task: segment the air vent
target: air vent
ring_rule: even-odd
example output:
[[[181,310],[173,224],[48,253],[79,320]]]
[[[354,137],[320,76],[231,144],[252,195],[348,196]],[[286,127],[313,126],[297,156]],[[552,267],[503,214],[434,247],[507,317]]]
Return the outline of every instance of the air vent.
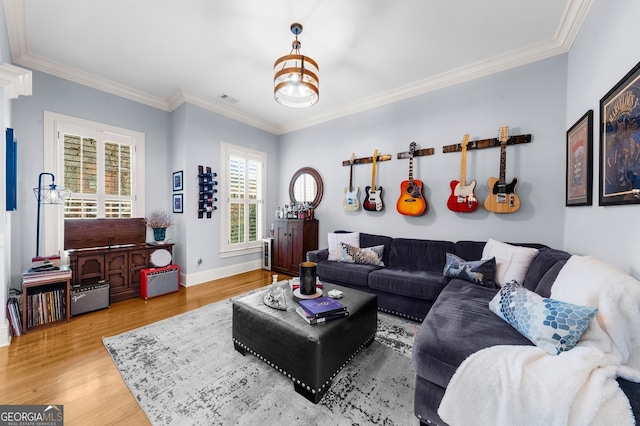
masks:
[[[218,98],[219,99],[227,103],[234,104],[235,104],[239,101],[225,93],[223,93],[219,95]]]

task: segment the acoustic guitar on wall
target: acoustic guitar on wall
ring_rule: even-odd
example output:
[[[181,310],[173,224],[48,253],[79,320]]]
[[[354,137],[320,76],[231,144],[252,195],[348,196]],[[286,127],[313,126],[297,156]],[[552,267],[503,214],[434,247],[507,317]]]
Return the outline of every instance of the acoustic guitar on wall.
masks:
[[[355,159],[355,154],[352,153],[350,161],[350,169],[349,186],[344,189],[345,197],[343,201],[343,206],[345,210],[350,211],[356,211],[360,208],[359,198],[359,194],[360,188],[358,187],[354,188],[352,180],[353,178],[353,166]]]
[[[376,173],[377,160],[378,154],[378,150],[376,149],[373,156],[372,167],[372,179],[371,186],[365,186],[365,198],[363,204],[363,209],[370,211],[380,211],[384,209],[384,204],[382,198],[382,193],[383,187],[375,187]]]
[[[408,180],[401,182],[401,193],[396,205],[397,211],[404,215],[415,216],[419,216],[423,214],[427,208],[427,203],[422,193],[423,183],[419,180],[413,178],[413,159],[416,146],[416,142],[411,142],[409,149],[410,156],[409,159],[409,173]]]
[[[467,184],[466,179],[466,163],[467,147],[469,140],[469,135],[466,133],[461,144],[461,151],[462,153],[461,160],[460,181],[454,180],[450,181],[451,194],[448,199],[447,205],[450,210],[455,212],[466,213],[472,212],[477,209],[479,204],[474,192],[476,185],[476,181],[473,180]]]
[[[517,211],[520,206],[520,200],[515,191],[517,182],[517,178],[513,178],[512,183],[507,183],[505,178],[506,160],[506,146],[508,138],[508,127],[503,125],[500,129],[499,139],[500,143],[500,178],[491,177],[488,181],[488,188],[489,192],[487,197],[484,202],[484,206],[488,211],[496,213],[511,213]]]

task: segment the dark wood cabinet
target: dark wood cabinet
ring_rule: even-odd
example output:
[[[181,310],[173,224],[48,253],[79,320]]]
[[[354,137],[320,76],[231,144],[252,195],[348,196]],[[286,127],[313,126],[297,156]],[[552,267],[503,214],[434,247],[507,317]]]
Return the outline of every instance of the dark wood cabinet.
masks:
[[[72,284],[95,283],[101,280],[107,280],[110,285],[110,298],[111,303],[140,296],[140,270],[154,267],[151,263],[151,255],[155,250],[164,249],[172,253],[173,243],[145,243],[146,231],[146,225],[143,218],[132,219],[65,219],[65,249],[69,251],[70,264],[72,272]]]
[[[318,220],[276,219],[274,226],[273,265],[273,270],[297,277],[299,273],[299,263],[306,261],[306,255],[307,251],[318,249]]]
[[[79,251],[70,253],[70,262],[73,275],[72,284],[92,283],[107,279],[110,285],[110,291],[111,303],[140,296],[140,271],[154,266],[149,261],[154,250],[163,249],[172,252],[173,243],[159,245],[149,245],[145,244],[128,247],[108,249],[96,249]]]

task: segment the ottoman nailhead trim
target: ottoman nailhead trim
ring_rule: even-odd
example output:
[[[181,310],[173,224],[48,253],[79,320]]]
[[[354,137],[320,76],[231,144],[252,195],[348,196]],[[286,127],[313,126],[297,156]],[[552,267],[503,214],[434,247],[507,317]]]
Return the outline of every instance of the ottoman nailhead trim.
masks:
[[[417,322],[421,322],[425,319],[424,318],[420,318],[410,315],[392,310],[382,307],[378,307],[378,310],[382,312],[388,313],[393,315],[402,317],[410,319]]]
[[[333,379],[346,365],[350,360],[368,344],[375,339],[375,332],[347,359],[337,371],[332,374],[329,379],[316,390],[311,388],[310,386],[291,376],[291,374],[275,366],[272,362],[267,360],[261,355],[257,353],[233,337],[233,341],[262,361],[269,365],[287,377],[291,379],[298,385],[313,393],[314,394],[321,391],[327,387]]]

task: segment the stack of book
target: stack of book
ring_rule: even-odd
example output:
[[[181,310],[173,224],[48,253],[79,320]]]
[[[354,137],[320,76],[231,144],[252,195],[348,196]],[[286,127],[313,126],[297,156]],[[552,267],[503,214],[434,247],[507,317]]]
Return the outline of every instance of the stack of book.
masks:
[[[316,324],[347,317],[349,314],[346,307],[336,300],[322,295],[321,297],[313,299],[299,301],[299,306],[296,311],[308,324]]]
[[[62,281],[71,278],[71,269],[67,266],[63,266],[61,267],[57,267],[41,269],[36,267],[37,268],[32,268],[27,271],[23,272],[22,277],[22,281],[26,284],[37,283],[43,281],[48,281],[52,279],[59,279]]]
[[[13,336],[19,336],[23,334],[20,312],[20,308],[19,303],[16,297],[10,297],[7,304],[7,316],[9,320],[10,328]]]

